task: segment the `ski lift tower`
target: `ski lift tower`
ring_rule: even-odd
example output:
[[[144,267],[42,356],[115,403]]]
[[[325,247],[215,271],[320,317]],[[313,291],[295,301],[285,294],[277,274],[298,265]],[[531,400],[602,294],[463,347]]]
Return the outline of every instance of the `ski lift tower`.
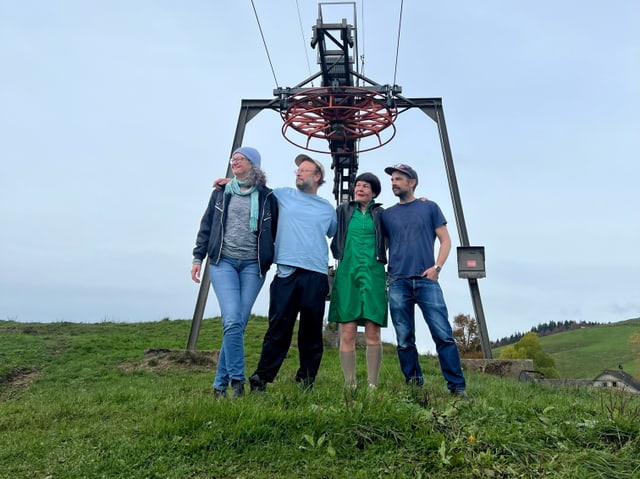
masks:
[[[361,74],[357,65],[358,52],[355,2],[339,2],[340,5],[350,5],[353,9],[353,24],[344,19],[338,23],[324,22],[323,8],[337,3],[321,2],[318,6],[318,16],[311,40],[311,47],[317,50],[317,62],[321,70],[293,87],[275,88],[272,99],[242,100],[231,152],[241,146],[247,123],[262,111],[268,109],[278,112],[283,119],[282,134],[287,141],[305,150],[331,155],[331,167],[334,171],[333,193],[337,204],[353,198],[353,188],[358,170],[358,153],[372,150],[385,145],[396,135],[395,122],[399,114],[411,109],[419,109],[437,124],[446,172],[461,246],[457,248],[459,277],[468,279],[484,359],[492,359],[487,329],[477,280],[484,276],[484,248],[470,245],[445,121],[441,98],[407,98],[401,95],[401,88],[397,85],[381,85]],[[198,336],[210,285],[209,262],[207,258],[196,304],[186,350],[195,351]],[[328,141],[328,150],[315,147],[315,140]],[[319,77],[320,87],[309,86]],[[228,166],[226,176],[232,174]]]

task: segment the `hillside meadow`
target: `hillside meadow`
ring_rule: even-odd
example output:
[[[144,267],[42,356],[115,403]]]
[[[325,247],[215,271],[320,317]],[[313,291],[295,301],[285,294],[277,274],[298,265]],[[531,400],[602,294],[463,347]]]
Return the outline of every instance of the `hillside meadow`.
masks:
[[[640,342],[634,346],[631,340],[634,335],[640,335],[640,318],[559,333],[541,337],[540,344],[543,350],[551,355],[562,378],[592,379],[605,369],[616,370],[620,364],[626,372],[640,380]]]
[[[470,402],[459,401],[448,394],[435,357],[421,357],[427,384],[422,388],[408,388],[401,378],[393,345],[386,345],[379,389],[345,391],[336,349],[327,348],[315,387],[311,392],[298,391],[293,380],[298,358],[294,344],[278,377],[264,395],[250,395],[237,399],[215,400],[211,393],[212,365],[210,352],[220,345],[220,319],[204,320],[195,356],[184,351],[191,321],[170,319],[152,323],[107,323],[93,324],[0,322],[0,478],[379,478],[640,478],[640,397],[593,388],[558,388],[466,372]],[[253,316],[245,336],[248,372],[256,366],[267,319]],[[363,351],[358,351],[358,378],[365,380]],[[149,349],[170,351],[149,357],[144,354]]]

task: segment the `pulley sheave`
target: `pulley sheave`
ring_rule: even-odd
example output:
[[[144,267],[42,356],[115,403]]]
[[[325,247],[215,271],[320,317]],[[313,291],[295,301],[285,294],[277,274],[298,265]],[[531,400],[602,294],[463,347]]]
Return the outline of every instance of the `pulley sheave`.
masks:
[[[369,151],[380,147],[392,140],[396,132],[394,122],[397,115],[397,109],[386,93],[366,88],[350,87],[322,87],[301,89],[293,93],[289,91],[287,97],[283,99],[283,107],[280,112],[283,119],[282,134],[291,144],[320,153],[331,153],[331,151],[315,149],[309,145],[312,138],[347,144],[355,140],[372,137],[373,145],[360,145],[359,152]],[[292,129],[306,137],[306,141],[302,144],[292,137]],[[383,134],[390,126],[390,130]]]

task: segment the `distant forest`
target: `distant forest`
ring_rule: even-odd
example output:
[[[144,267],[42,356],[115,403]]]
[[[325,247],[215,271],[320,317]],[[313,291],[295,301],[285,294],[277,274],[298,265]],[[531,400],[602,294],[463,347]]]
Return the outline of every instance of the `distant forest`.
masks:
[[[553,321],[540,324],[531,328],[530,332],[535,332],[540,337],[562,332],[572,330],[602,325],[602,323],[588,322],[584,321],[580,322],[570,321],[559,322]],[[491,342],[491,347],[498,347],[513,344],[519,341],[526,333],[516,333],[508,337],[505,337],[496,341]]]

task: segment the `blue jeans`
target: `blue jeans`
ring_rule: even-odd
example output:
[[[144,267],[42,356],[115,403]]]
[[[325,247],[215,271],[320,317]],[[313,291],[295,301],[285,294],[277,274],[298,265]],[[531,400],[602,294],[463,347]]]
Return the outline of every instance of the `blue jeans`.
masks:
[[[225,390],[232,380],[238,380],[245,384],[244,335],[251,311],[258,294],[265,281],[265,276],[260,276],[258,260],[242,260],[226,257],[222,257],[217,265],[210,264],[210,272],[211,282],[219,304],[222,318],[223,334],[223,340],[219,356],[216,376],[213,385],[215,389]]]
[[[420,307],[435,344],[442,373],[447,383],[447,387],[451,392],[465,389],[465,381],[462,371],[459,355],[448,318],[448,313],[443,294],[438,282],[425,278],[417,279],[401,279],[391,280],[389,287],[389,304],[392,321],[396,332],[397,340],[397,351],[402,372],[407,382],[422,385],[424,381],[418,359],[415,334],[415,304]]]

